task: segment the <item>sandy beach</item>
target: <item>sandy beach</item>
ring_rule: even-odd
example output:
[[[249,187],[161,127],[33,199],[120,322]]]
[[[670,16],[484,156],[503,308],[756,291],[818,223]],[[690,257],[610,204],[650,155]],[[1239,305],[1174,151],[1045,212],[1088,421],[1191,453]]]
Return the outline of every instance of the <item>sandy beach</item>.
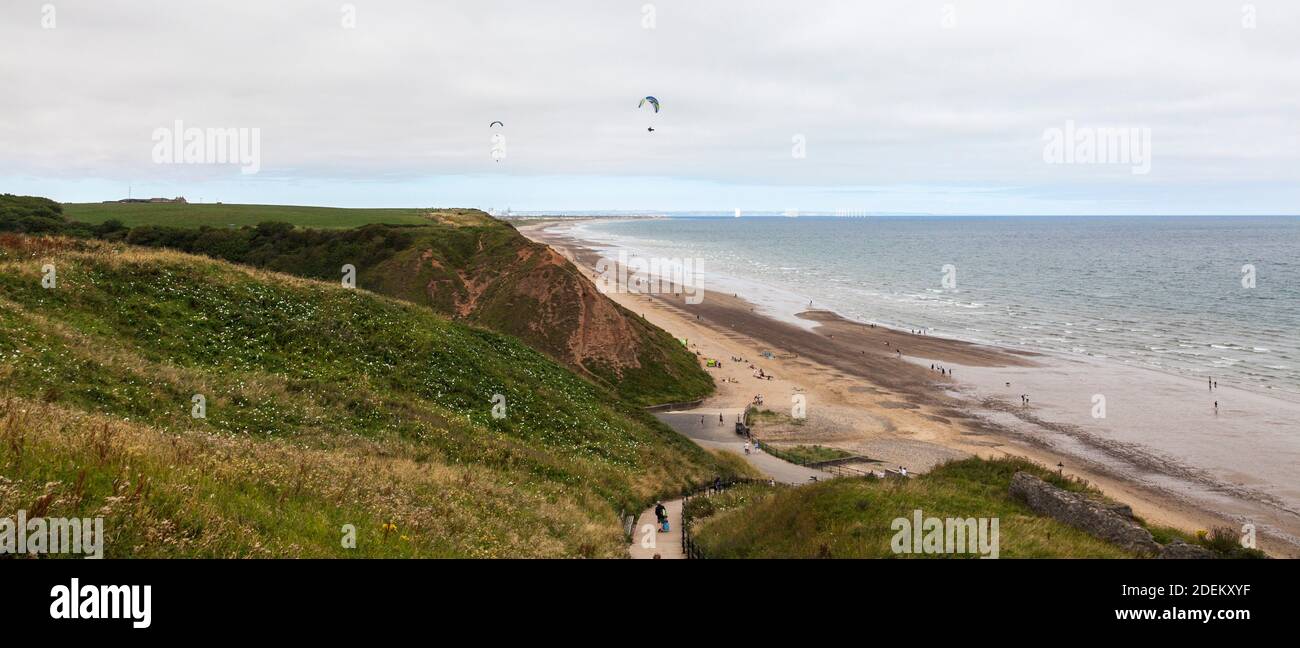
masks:
[[[970,456],[1022,456],[1089,481],[1148,521],[1189,531],[1255,524],[1260,548],[1276,556],[1300,557],[1300,438],[1300,404],[1224,386],[1211,394],[1204,382],[1133,368],[1128,370],[900,331],[849,321],[828,311],[799,312],[800,324],[768,316],[740,295],[706,291],[700,304],[689,304],[681,294],[608,293],[620,304],[680,338],[702,357],[720,359],[721,367],[711,368],[719,389],[703,406],[732,412],[761,395],[766,409],[788,412],[795,394],[806,400],[807,418],[803,423],[765,431],[768,441],[832,446],[873,458],[882,466],[922,472],[946,460]],[[600,254],[589,243],[573,238],[562,223],[518,223],[519,232],[560,252],[591,276]],[[1105,398],[1105,418],[1096,418],[1096,402],[1078,398],[1080,380]],[[1144,398],[1133,396],[1140,384]],[[1028,406],[1019,396],[1030,394]]]

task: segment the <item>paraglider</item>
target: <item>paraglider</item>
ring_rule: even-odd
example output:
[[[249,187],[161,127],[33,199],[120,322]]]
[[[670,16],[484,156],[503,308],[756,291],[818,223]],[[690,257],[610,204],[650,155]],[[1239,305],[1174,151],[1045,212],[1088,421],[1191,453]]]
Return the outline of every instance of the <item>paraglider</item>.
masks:
[[[503,133],[498,131],[493,130],[491,138],[492,145],[492,158],[499,163],[506,155],[506,148],[505,137]],[[489,129],[499,126],[504,130],[504,124],[500,121],[494,121],[489,124]]]
[[[657,114],[660,110],[660,102],[655,96],[647,96],[642,98],[638,105],[638,108],[644,108],[647,103],[651,105],[655,114]],[[650,132],[654,132],[653,126],[651,126],[646,129]]]

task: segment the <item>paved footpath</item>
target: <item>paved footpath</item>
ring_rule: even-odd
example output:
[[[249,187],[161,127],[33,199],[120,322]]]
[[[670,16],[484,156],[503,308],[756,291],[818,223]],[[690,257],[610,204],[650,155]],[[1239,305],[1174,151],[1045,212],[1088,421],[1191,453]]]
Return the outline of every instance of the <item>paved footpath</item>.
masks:
[[[730,408],[718,409],[714,408],[660,413],[655,415],[658,419],[705,448],[727,450],[743,456],[763,474],[777,481],[794,485],[810,483],[812,476],[819,480],[831,478],[831,474],[790,463],[760,451],[744,455],[744,439],[734,433],[734,423],[743,409]],[[671,532],[667,533],[644,531],[647,525],[657,530],[653,506],[640,515],[633,530],[633,541],[629,549],[630,557],[652,559],[657,554],[663,559],[685,558],[681,544],[681,527],[682,499],[664,502],[668,512]],[[719,412],[723,417],[719,423]]]
[[[666,533],[659,531],[653,507],[643,512],[637,521],[633,530],[633,541],[629,549],[631,557],[635,559],[653,559],[657,553],[661,559],[685,559],[681,543],[682,499],[664,502],[670,524],[670,531]]]
[[[812,476],[819,480],[831,478],[831,474],[790,463],[759,451],[744,456],[744,438],[735,434],[734,424],[743,409],[736,408],[684,410],[656,414],[657,418],[681,434],[691,439],[701,446],[712,449],[724,449],[745,457],[750,463],[765,475],[780,482],[791,484],[803,484],[811,481]],[[723,418],[719,424],[719,412]]]

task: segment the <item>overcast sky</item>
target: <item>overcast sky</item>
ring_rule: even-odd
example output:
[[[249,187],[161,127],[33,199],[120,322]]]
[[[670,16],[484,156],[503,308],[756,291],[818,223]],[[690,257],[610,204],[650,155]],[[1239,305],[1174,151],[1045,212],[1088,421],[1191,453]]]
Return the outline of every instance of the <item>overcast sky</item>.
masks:
[[[186,195],[190,200],[354,206],[471,206],[538,210],[769,210],[955,213],[1300,213],[1300,3],[1293,0],[1091,0],[817,1],[663,0],[652,2],[654,27],[647,29],[646,0],[535,1],[111,0],[4,1],[0,6],[0,190],[79,202],[147,195]],[[235,165],[155,164],[153,132],[178,120],[190,128],[260,128],[260,171],[247,176]],[[1067,124],[1150,129],[1150,172],[1136,175],[1128,164],[1049,164],[1044,161],[1044,132]],[[506,158],[494,162],[489,122],[505,122]],[[636,106],[643,95],[657,95],[664,109],[657,116]],[[806,158],[792,156],[795,136],[806,139]]]

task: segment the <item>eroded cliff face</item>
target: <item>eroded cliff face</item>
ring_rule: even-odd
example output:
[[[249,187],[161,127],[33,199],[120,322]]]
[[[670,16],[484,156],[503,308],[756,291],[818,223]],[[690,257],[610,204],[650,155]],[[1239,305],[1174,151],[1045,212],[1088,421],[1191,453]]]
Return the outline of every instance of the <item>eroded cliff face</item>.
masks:
[[[585,375],[622,392],[625,382],[636,384],[634,399],[645,404],[702,397],[712,389],[712,381],[688,351],[667,334],[609,299],[567,259],[547,246],[528,240],[506,224],[494,221],[488,226],[458,227],[437,237],[419,237],[413,265],[398,270],[412,273],[420,281],[424,299],[437,310],[515,336]]]
[[[594,360],[618,369],[641,366],[638,356],[644,342],[642,328],[631,323],[632,316],[603,295],[563,257],[549,248],[525,241],[514,252],[513,257],[500,264],[474,263],[465,268],[448,268],[429,247],[420,252],[420,261],[439,276],[426,282],[425,289],[431,303],[446,303],[449,296],[451,313],[458,317],[482,323],[539,344],[542,349],[572,365],[580,366]]]

